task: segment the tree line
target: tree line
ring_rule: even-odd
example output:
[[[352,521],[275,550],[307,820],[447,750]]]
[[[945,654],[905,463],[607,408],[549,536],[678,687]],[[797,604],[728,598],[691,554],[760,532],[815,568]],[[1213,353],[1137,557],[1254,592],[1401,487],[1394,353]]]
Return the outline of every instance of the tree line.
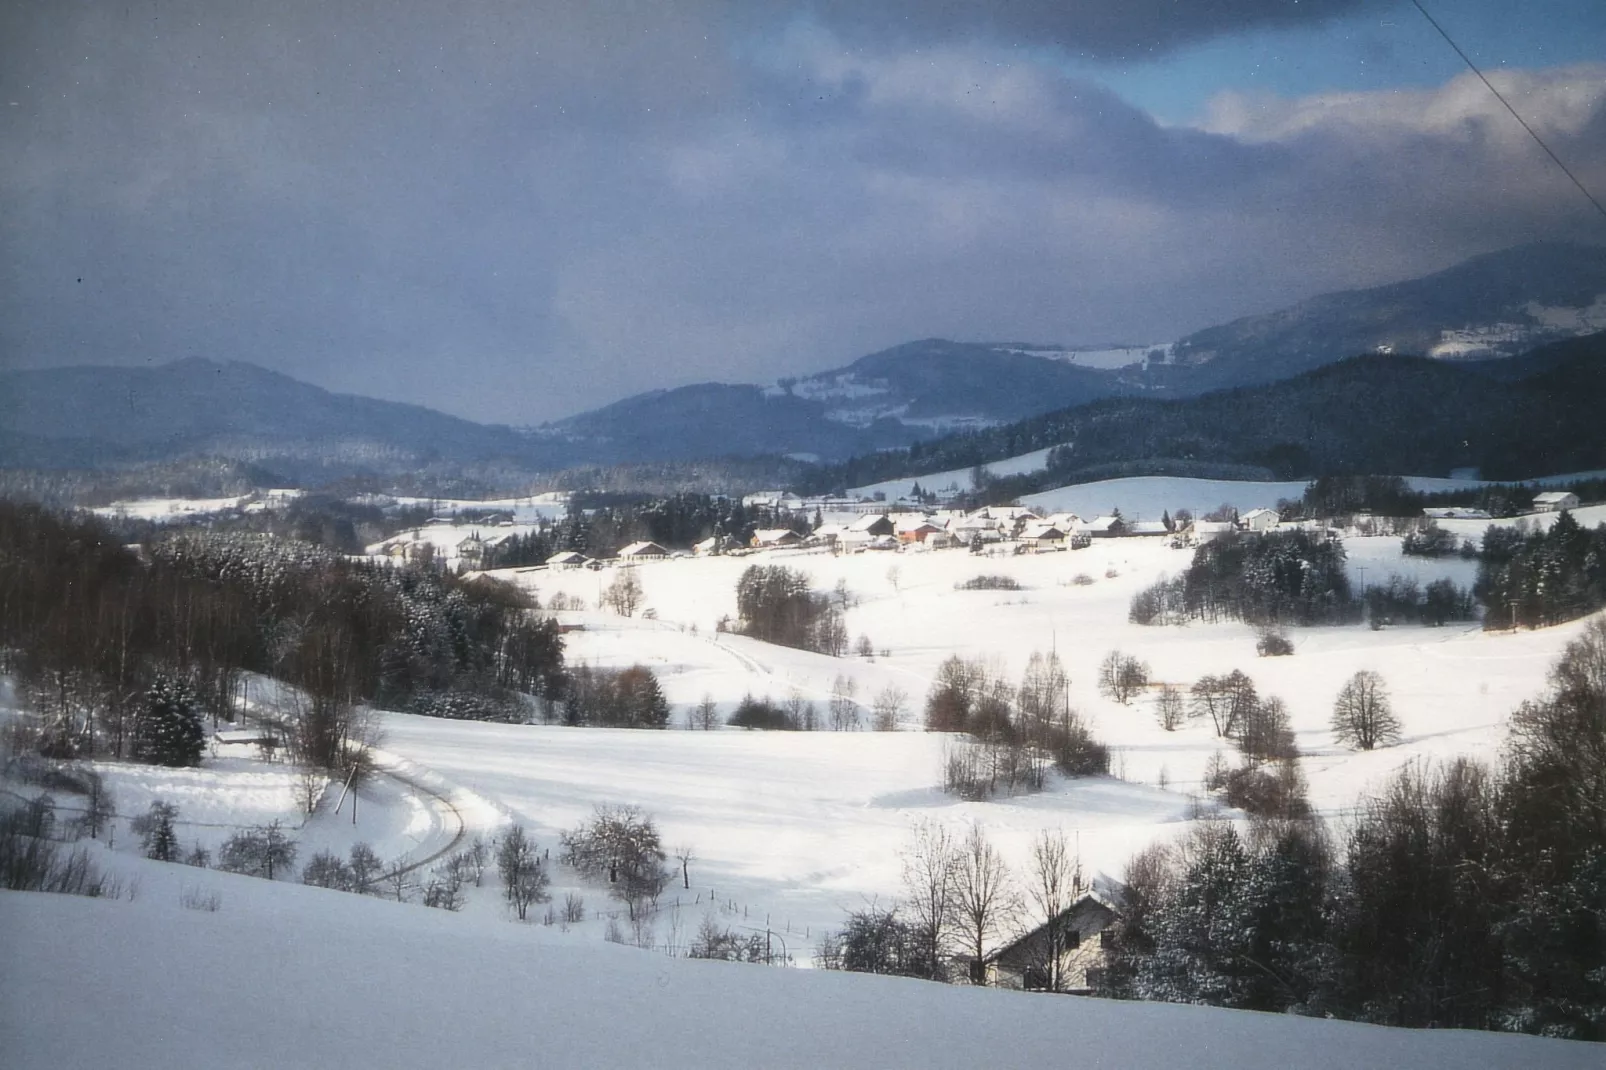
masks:
[[[355,706],[364,701],[428,713],[448,695],[472,716],[522,719],[522,696],[562,694],[563,646],[555,625],[532,614],[529,599],[506,584],[459,580],[439,569],[359,563],[308,544],[263,535],[182,530],[138,550],[124,547],[103,524],[93,518],[0,500],[0,651],[35,715],[32,746],[54,756],[130,756],[142,710],[191,707],[214,721],[232,716],[245,673],[262,673],[292,685],[289,740],[297,759],[318,768],[345,769],[363,728]],[[165,680],[183,682],[177,691],[159,685]]]
[[[1606,622],[1595,621],[1553,666],[1548,693],[1515,711],[1504,756],[1494,768],[1461,758],[1442,767],[1409,765],[1362,805],[1349,830],[1336,834],[1311,816],[1252,820],[1247,834],[1226,823],[1208,823],[1177,843],[1155,846],[1131,860],[1117,947],[1096,989],[1107,995],[1338,1017],[1391,1025],[1494,1029],[1606,1041]],[[1366,731],[1369,680],[1356,679],[1335,704],[1335,727]]]
[[[1487,608],[1484,625],[1487,630],[1511,626],[1541,627],[1577,618],[1606,605],[1606,524],[1585,530],[1569,512],[1562,512],[1548,530],[1525,530],[1519,527],[1489,527],[1483,538],[1475,593]]]

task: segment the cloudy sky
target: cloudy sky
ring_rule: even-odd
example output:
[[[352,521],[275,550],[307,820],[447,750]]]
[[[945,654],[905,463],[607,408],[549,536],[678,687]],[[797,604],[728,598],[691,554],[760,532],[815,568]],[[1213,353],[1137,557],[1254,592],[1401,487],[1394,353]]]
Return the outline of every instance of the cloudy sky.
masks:
[[[1606,242],[1606,224],[1410,4],[1386,0],[469,0],[274,0],[4,0],[0,23],[0,365],[146,364],[193,356],[252,361],[332,388],[422,403],[477,419],[533,424],[648,389],[704,380],[756,381],[827,368],[911,338],[1151,343],[1328,290],[1393,281],[1519,242],[1570,237]],[[1606,7],[1598,0],[1423,0],[1597,197],[1606,193]]]

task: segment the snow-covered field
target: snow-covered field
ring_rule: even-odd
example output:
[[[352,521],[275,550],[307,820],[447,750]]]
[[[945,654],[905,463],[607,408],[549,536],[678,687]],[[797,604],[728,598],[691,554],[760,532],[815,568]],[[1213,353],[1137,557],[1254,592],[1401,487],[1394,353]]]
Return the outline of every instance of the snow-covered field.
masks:
[[[795,692],[823,707],[838,674],[853,679],[860,704],[890,685],[908,693],[907,724],[914,728],[936,667],[951,654],[988,659],[1015,680],[1033,651],[1058,653],[1072,677],[1072,700],[1115,751],[1116,780],[1062,784],[1041,795],[981,804],[958,803],[935,792],[942,741],[922,733],[790,735],[682,733],[672,736],[392,721],[395,750],[500,798],[534,821],[561,825],[594,801],[639,801],[661,815],[673,834],[693,840],[718,876],[745,874],[744,896],[829,922],[842,891],[885,896],[897,894],[896,848],[915,819],[988,824],[1017,862],[1033,831],[1055,825],[1077,833],[1088,868],[1116,875],[1133,850],[1180,827],[1210,756],[1224,745],[1204,722],[1166,733],[1156,724],[1147,695],[1125,707],[1097,693],[1095,669],[1111,648],[1145,659],[1157,681],[1189,685],[1201,675],[1243,669],[1262,692],[1286,701],[1303,752],[1313,805],[1341,821],[1362,793],[1408,762],[1464,754],[1494,758],[1511,708],[1542,691],[1547,667],[1582,624],[1510,635],[1462,624],[1438,629],[1337,627],[1292,630],[1294,657],[1258,658],[1253,628],[1233,623],[1147,628],[1126,622],[1130,598],[1145,585],[1186,568],[1190,554],[1146,539],[1118,539],[1077,551],[992,559],[955,551],[900,555],[776,553],[756,557],[673,560],[636,567],[654,621],[591,612],[562,614],[585,629],[567,635],[570,659],[610,666],[645,663],[659,675],[678,718],[705,694],[727,710],[746,693],[782,700]],[[877,655],[839,659],[771,646],[715,631],[716,620],[735,611],[734,586],[741,571],[758,560],[804,569],[821,590],[843,582],[859,602],[846,612],[850,636],[869,635]],[[1347,677],[1363,668],[1383,674],[1404,725],[1403,743],[1368,754],[1356,754],[1333,744],[1328,727],[1333,699]],[[1475,562],[1404,558],[1397,537],[1347,539],[1352,579],[1380,583],[1390,574],[1471,583]],[[537,571],[512,575],[544,598],[559,591],[593,604],[612,574]],[[954,583],[983,572],[1011,576],[1022,591],[955,591]],[[763,817],[751,830],[744,823],[749,808]],[[519,788],[520,769],[539,784]]]
[[[124,517],[157,521],[181,519],[242,509],[253,511],[269,510],[282,507],[291,500],[303,494],[299,489],[271,489],[250,494],[209,499],[175,498],[148,498],[119,501],[92,511],[99,515],[109,517]]]
[[[946,986],[907,979],[687,961],[586,940],[551,929],[383,903],[356,896],[211,873],[204,880],[222,899],[215,913],[180,906],[182,869],[151,863],[135,902],[0,892],[0,932],[6,933],[8,967],[0,973],[0,1039],[7,1068],[100,1067],[412,1067],[740,1068],[1057,1066],[1336,1070],[1383,1066],[1434,1070],[1598,1067],[1600,1052],[1595,1046],[1517,1036],[1442,1030],[1411,1031],[1196,1007],[1113,1002]]]
[[[1202,674],[1241,669],[1289,706],[1314,806],[1341,827],[1361,795],[1408,762],[1498,754],[1510,710],[1543,689],[1547,668],[1584,622],[1520,634],[1484,633],[1478,626],[1292,629],[1293,657],[1257,658],[1254,630],[1236,623],[1143,629],[1125,619],[1134,592],[1187,566],[1189,554],[1152,539],[1115,539],[1075,551],[995,558],[955,551],[845,555],[784,550],[738,558],[683,558],[635,566],[652,619],[585,610],[561,612],[571,663],[651,666],[674,707],[676,731],[656,732],[484,724],[385,714],[382,774],[361,790],[357,826],[331,793],[310,819],[297,810],[297,778],[232,746],[194,771],[99,764],[126,820],[157,797],[180,804],[183,842],[215,847],[235,827],[277,819],[296,828],[303,855],[367,839],[385,857],[418,860],[519,821],[556,857],[557,837],[603,803],[639,804],[658,820],[666,846],[690,846],[689,888],[676,883],[643,941],[660,950],[683,948],[705,913],[740,931],[771,932],[779,950],[806,965],[816,939],[852,909],[900,895],[900,854],[916,821],[981,825],[1017,869],[1038,830],[1058,827],[1073,837],[1087,873],[1117,876],[1135,849],[1182,831],[1198,808],[1203,766],[1223,746],[1205,722],[1163,732],[1145,695],[1125,707],[1097,693],[1095,668],[1112,648],[1146,660],[1157,681],[1188,685]],[[138,859],[125,828],[107,862],[139,890],[134,903],[0,894],[0,923],[13,953],[0,981],[0,1024],[9,1066],[80,1065],[109,1050],[125,1065],[510,1065],[1033,1065],[1074,1050],[1077,1060],[1105,1066],[1595,1066],[1594,1049],[1511,1037],[1400,1031],[1190,1008],[1126,1005],[944,988],[915,982],[690,962],[604,942],[607,892],[559,869],[552,891],[586,896],[587,920],[572,927],[512,924],[494,887],[472,889],[460,916]],[[1114,751],[1114,777],[1053,781],[1044,793],[968,804],[937,791],[945,737],[918,731],[922,701],[941,662],[952,654],[987,659],[1015,680],[1033,651],[1058,653],[1071,675],[1071,700]],[[848,589],[847,631],[869,637],[875,655],[836,658],[761,644],[716,628],[734,609],[737,576],[755,562],[804,569],[819,590]],[[907,695],[901,732],[795,733],[684,730],[688,708],[708,696],[727,714],[744,694],[826,703],[838,676],[851,680],[864,711],[889,687]],[[1327,728],[1334,694],[1358,668],[1382,673],[1404,726],[1402,743],[1364,755],[1334,746]],[[1402,558],[1396,537],[1346,539],[1352,577],[1472,580],[1472,562]],[[545,601],[558,592],[594,607],[619,570],[504,572]],[[955,591],[955,584],[981,573],[1009,575],[1023,590]],[[221,895],[218,913],[181,909],[189,888]],[[1583,524],[1606,522],[1606,506],[1577,511]]]

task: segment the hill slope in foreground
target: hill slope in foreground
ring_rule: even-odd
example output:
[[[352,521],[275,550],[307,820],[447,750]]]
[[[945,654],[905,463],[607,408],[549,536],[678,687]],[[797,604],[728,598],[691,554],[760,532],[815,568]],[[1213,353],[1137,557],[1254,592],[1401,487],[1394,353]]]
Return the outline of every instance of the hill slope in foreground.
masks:
[[[185,911],[160,879],[148,882],[136,902],[0,892],[0,931],[6,931],[10,964],[0,979],[0,1027],[8,1067],[119,1066],[205,1067],[266,1066],[503,1067],[856,1067],[1030,1066],[1145,1067],[1324,1068],[1595,1067],[1601,1052],[1595,1045],[1459,1031],[1413,1031],[1185,1006],[1127,1003],[958,988],[904,979],[678,960],[612,945],[576,944],[555,930],[488,921],[286,884],[227,877],[220,912]]]

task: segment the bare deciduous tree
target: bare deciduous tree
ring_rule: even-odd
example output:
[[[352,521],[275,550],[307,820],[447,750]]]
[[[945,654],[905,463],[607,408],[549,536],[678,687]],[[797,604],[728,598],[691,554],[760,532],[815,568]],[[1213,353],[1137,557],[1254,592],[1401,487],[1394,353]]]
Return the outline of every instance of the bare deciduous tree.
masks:
[[[615,578],[602,593],[600,602],[602,607],[610,609],[623,616],[630,617],[640,608],[643,598],[642,586],[634,568],[627,567],[620,570]]]
[[[922,821],[915,825],[909,845],[902,855],[904,885],[908,909],[924,947],[919,960],[932,964],[940,962],[953,935],[956,906],[955,895],[955,874],[958,847],[947,828],[934,822]]]
[[[953,901],[962,950],[970,965],[970,980],[976,984],[986,985],[985,960],[989,944],[1008,926],[1017,908],[1007,866],[978,823],[972,823],[965,837],[959,844],[954,869]]]
[[[1098,678],[1100,692],[1124,705],[1149,683],[1149,666],[1133,656],[1126,655],[1117,650],[1112,650],[1101,663]]]
[[[831,726],[834,731],[843,731],[856,730],[859,726],[858,704],[855,700],[857,685],[853,679],[839,674],[833,681],[829,707]]]
[[[523,826],[514,825],[504,833],[497,848],[498,869],[504,885],[504,896],[520,921],[526,920],[529,907],[533,904],[547,902],[550,898],[546,890],[549,883],[549,877],[540,859],[536,844],[527,834]]]
[[[1082,879],[1080,860],[1072,849],[1062,829],[1042,830],[1032,844],[1027,894],[1038,920],[1044,925],[1046,938],[1041,947],[1043,962],[1036,964],[1041,971],[1049,991],[1058,992],[1064,989],[1064,958],[1069,946],[1069,933],[1063,915],[1072,907],[1081,891]]]
[[[908,693],[894,685],[889,685],[876,694],[873,705],[873,726],[876,731],[895,731],[900,718],[906,709]]]
[[[1398,741],[1401,725],[1393,712],[1385,684],[1380,674],[1371,670],[1360,670],[1345,683],[1335,701],[1332,724],[1336,741],[1364,750]]]
[[[1181,727],[1187,716],[1186,706],[1181,688],[1168,684],[1162,687],[1156,696],[1155,703],[1156,718],[1165,731],[1174,731]]]
[[[692,711],[693,723],[699,729],[707,731],[716,727],[720,722],[718,711],[718,706],[710,694],[706,693]]]

